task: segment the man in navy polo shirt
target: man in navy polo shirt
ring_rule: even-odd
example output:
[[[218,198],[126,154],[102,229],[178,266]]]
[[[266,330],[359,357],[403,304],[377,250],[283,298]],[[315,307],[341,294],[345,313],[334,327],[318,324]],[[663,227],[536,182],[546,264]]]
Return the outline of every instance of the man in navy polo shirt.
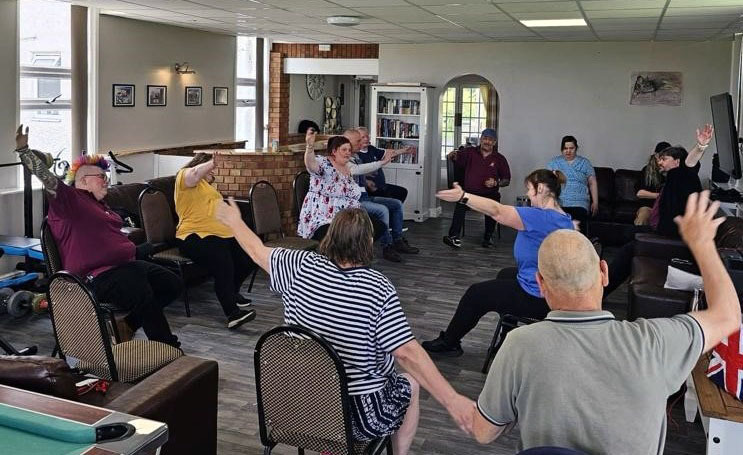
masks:
[[[369,195],[375,197],[385,197],[397,199],[404,204],[408,191],[405,187],[392,184],[386,182],[384,171],[380,169],[365,176],[366,184],[366,189]],[[403,154],[414,152],[414,149],[409,148],[395,149],[380,149],[370,144],[370,138],[368,129],[364,127],[359,127],[356,129],[360,135],[360,150],[356,153],[362,163],[368,163],[382,160],[386,153],[391,153],[393,157]]]
[[[510,185],[510,169],[506,158],[496,150],[497,136],[496,129],[487,128],[481,132],[480,146],[469,146],[460,151],[453,151],[448,155],[448,159],[452,159],[458,168],[464,171],[464,183],[460,183],[465,192],[500,201],[499,188]],[[455,248],[461,248],[460,235],[468,208],[465,204],[456,204],[448,235],[443,238],[444,243]],[[492,218],[485,215],[485,229],[482,246],[486,248],[492,246],[492,237],[496,224]]]

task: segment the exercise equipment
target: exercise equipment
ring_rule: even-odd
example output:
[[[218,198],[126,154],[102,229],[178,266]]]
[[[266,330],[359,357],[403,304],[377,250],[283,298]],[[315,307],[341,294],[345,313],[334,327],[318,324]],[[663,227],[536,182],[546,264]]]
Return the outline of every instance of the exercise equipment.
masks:
[[[29,313],[34,307],[34,301],[38,295],[32,292],[23,290],[19,291],[14,291],[9,288],[2,288],[0,291],[0,312],[5,312],[15,318],[19,318]],[[40,308],[41,306],[41,299],[39,299],[36,305]]]

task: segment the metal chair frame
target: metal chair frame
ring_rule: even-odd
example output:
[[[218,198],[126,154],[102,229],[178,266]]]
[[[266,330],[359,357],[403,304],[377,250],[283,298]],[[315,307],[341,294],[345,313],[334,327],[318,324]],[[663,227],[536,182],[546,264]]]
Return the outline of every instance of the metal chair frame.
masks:
[[[491,361],[495,356],[505,340],[505,338],[510,331],[522,325],[527,325],[541,321],[538,319],[507,314],[505,314],[500,316],[490,343],[482,369],[482,373],[487,373]]]
[[[352,436],[350,400],[348,392],[348,381],[344,366],[340,358],[331,345],[319,335],[309,329],[293,325],[283,325],[272,328],[261,336],[257,342],[254,352],[254,360],[258,415],[259,419],[259,429],[261,441],[264,446],[264,455],[269,455],[277,443],[271,440],[268,433],[268,428],[262,396],[261,381],[262,370],[261,365],[261,349],[266,340],[276,333],[293,334],[303,338],[311,340],[321,346],[332,361],[339,379],[346,439],[346,446],[350,451],[353,446],[354,440]],[[367,450],[368,455],[375,455],[381,453],[382,449],[386,449],[387,455],[393,455],[392,449],[391,438],[388,436],[372,442]],[[304,455],[304,448],[298,447],[298,455]]]
[[[294,206],[294,215],[298,223],[304,199],[308,191],[307,191],[302,195],[300,201],[300,195],[297,186],[300,180],[306,177],[309,184],[310,175],[308,171],[304,170],[296,174],[292,182],[292,190]]]

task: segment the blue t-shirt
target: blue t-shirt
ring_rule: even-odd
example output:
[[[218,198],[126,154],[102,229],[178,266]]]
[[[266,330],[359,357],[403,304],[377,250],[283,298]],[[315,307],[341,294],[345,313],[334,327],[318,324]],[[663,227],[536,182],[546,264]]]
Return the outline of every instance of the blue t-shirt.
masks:
[[[551,170],[558,170],[565,174],[567,181],[561,190],[560,199],[560,203],[562,207],[581,207],[590,212],[590,197],[588,183],[588,178],[595,175],[594,169],[591,163],[588,159],[581,156],[576,156],[572,162],[568,162],[562,155],[554,157],[547,165],[547,168]]]
[[[574,229],[571,217],[551,209],[544,209],[532,207],[515,207],[524,225],[524,230],[518,232],[514,245],[514,255],[518,269],[517,280],[524,291],[536,297],[542,297],[535,277],[538,264],[538,250],[544,238],[552,232],[559,229]]]

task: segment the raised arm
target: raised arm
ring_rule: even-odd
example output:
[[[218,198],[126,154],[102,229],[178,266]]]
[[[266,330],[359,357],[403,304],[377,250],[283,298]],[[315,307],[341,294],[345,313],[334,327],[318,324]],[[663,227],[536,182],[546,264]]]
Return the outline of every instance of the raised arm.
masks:
[[[368,163],[362,163],[360,164],[349,161],[347,165],[351,175],[364,175],[375,171],[379,169],[383,166],[389,163],[392,157],[385,154],[384,158],[381,160]]]
[[[316,133],[313,128],[309,128],[306,133],[305,141],[306,143],[306,147],[304,155],[304,161],[307,171],[311,173],[316,174],[319,170],[319,164],[317,163],[316,156],[314,152],[314,145],[315,141]]]
[[[272,248],[266,247],[258,236],[244,223],[239,209],[233,198],[229,197],[229,203],[220,202],[215,211],[215,215],[218,220],[232,229],[236,239],[242,248],[252,258],[255,263],[267,272],[269,272],[269,260]]]
[[[472,419],[475,406],[473,401],[458,393],[454,389],[441,374],[426,352],[416,340],[411,340],[396,349],[392,354],[401,366],[405,370],[447,410],[460,428],[468,434],[472,434]]]
[[[694,167],[699,162],[703,155],[711,140],[714,129],[711,124],[706,124],[701,130],[697,129],[696,132],[696,137],[697,141],[694,147],[689,152],[685,161],[686,167]]]
[[[657,199],[659,193],[649,191],[644,189],[640,189],[637,193],[637,197],[639,198],[646,199]]]
[[[215,165],[215,160],[213,158],[208,161],[200,164],[196,166],[190,168],[185,171],[184,179],[183,181],[186,187],[192,188],[197,186],[198,182],[207,175],[210,171],[214,169]]]
[[[685,214],[675,218],[683,239],[689,247],[700,269],[704,285],[708,309],[689,313],[700,323],[704,336],[704,352],[708,351],[718,344],[721,340],[739,330],[741,322],[740,303],[731,279],[720,258],[715,246],[714,239],[717,228],[723,221],[723,217],[713,219],[719,208],[719,202],[709,203],[709,190],[701,193],[693,193],[688,197]]]
[[[50,171],[46,162],[41,158],[43,154],[37,150],[33,150],[28,147],[28,137],[29,129],[27,126],[24,133],[23,125],[20,125],[16,132],[16,147],[15,152],[19,154],[19,159],[26,168],[41,181],[46,192],[52,197],[56,196],[57,185],[59,184],[59,179]]]
[[[491,217],[499,223],[513,228],[517,230],[525,230],[524,225],[515,207],[502,204],[491,199],[478,196],[465,192],[456,181],[451,189],[438,191],[436,195],[439,199],[451,202],[464,203],[464,199],[467,199],[466,205],[472,209]]]

